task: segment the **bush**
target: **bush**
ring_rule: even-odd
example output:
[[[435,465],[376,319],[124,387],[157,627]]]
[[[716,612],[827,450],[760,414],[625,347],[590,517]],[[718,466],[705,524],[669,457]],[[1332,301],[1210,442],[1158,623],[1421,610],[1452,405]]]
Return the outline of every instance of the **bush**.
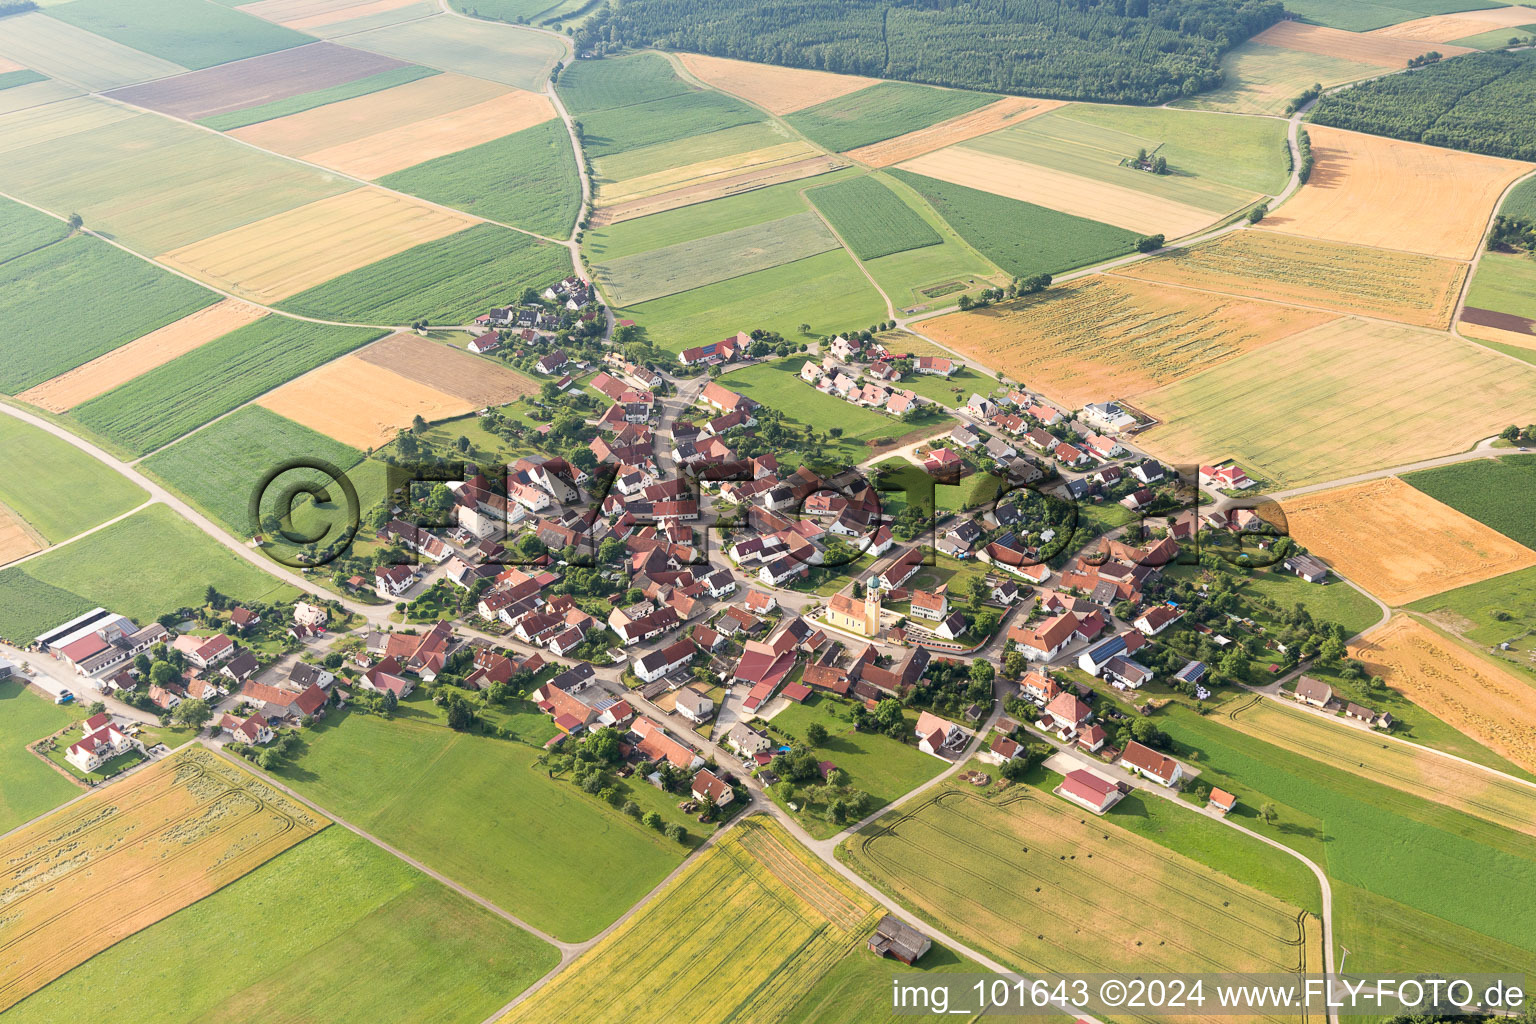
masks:
[[[685,829],[679,824],[674,823],[667,826],[665,833],[667,837],[680,843],[686,842],[688,835]]]
[[[642,820],[645,825],[660,832],[663,827],[663,820],[659,813],[652,811],[645,814]]]

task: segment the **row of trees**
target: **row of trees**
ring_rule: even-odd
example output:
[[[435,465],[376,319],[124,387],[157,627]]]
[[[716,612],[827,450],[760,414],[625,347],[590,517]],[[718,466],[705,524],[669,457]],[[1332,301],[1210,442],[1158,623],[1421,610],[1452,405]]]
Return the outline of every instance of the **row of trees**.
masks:
[[[625,45],[685,50],[760,62],[956,87],[1068,99],[1158,104],[1220,85],[1220,58],[1228,50],[1278,21],[1284,12],[1278,0],[890,0],[626,0],[610,5],[574,34],[578,51],[606,52]]]

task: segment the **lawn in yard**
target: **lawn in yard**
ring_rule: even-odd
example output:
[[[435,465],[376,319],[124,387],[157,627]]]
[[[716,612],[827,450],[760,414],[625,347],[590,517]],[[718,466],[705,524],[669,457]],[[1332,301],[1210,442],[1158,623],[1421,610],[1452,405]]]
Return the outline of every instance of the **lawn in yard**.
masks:
[[[145,761],[147,757],[136,750],[132,750],[104,762],[95,769],[88,772],[81,771],[64,757],[71,739],[65,739],[46,753],[47,758],[61,769],[76,778],[94,785],[104,782]]]
[[[14,678],[0,681],[0,835],[81,794],[82,790],[68,781],[26,749],[27,745],[84,719],[84,708],[78,704],[56,705],[40,691]]]
[[[829,694],[814,692],[802,704],[793,704],[773,717],[769,728],[795,746],[808,745],[805,732],[812,723],[820,723],[828,734],[824,743],[811,746],[819,760],[829,760],[849,776],[848,785],[872,796],[871,810],[881,807],[943,771],[949,763],[919,750],[915,741],[916,713],[907,714],[914,732],[902,742],[882,734],[856,731],[852,721],[854,705]],[[810,801],[803,792],[795,798],[802,808],[795,816],[815,838],[828,838],[845,827],[823,818],[821,805]]]
[[[821,392],[797,376],[808,357],[802,355],[771,362],[765,362],[734,371],[720,378],[720,384],[784,414],[785,418],[822,431],[836,426],[844,439],[863,440],[880,437],[898,437],[941,422],[949,417],[937,412],[928,412],[920,419],[908,422],[875,410],[857,406]]]
[[[897,385],[951,408],[964,406],[972,394],[979,393],[985,395],[997,387],[997,381],[965,366],[960,366],[947,378],[938,375],[913,373],[904,377]],[[894,343],[893,352],[900,352],[900,342],[898,338]]]
[[[303,748],[278,775],[297,790],[526,921],[564,940],[580,941],[601,931],[676,866],[687,850],[565,782],[554,779],[537,760],[541,751],[524,743],[465,734],[447,728],[441,712],[422,694],[404,701],[393,720],[344,710],[303,734]]]
[[[214,1020],[236,1024],[285,1019],[324,1020],[331,1024],[360,1024],[388,1019],[477,1024],[558,963],[558,951],[338,825],[302,842],[223,889],[112,946],[9,1010],[6,1018],[25,1024],[47,1024],[68,1018],[86,1003],[105,1015],[153,1024],[186,1024]],[[216,955],[187,956],[189,950],[259,950],[259,963],[246,956]]]
[[[1246,569],[1223,562],[1213,571],[1221,574],[1220,578],[1229,583],[1245,598],[1255,596],[1275,602],[1282,612],[1288,612],[1297,604],[1302,605],[1315,620],[1339,623],[1351,637],[1377,623],[1382,615],[1372,599],[1332,575],[1326,584],[1311,584],[1284,570]],[[1199,566],[1174,565],[1163,570],[1172,578],[1196,578],[1203,572]],[[1255,618],[1266,625],[1273,622],[1273,612],[1257,606]]]
[[[5,452],[6,473],[0,474],[0,502],[17,512],[51,544],[65,540],[139,505],[150,497],[146,491],[64,440],[13,417],[0,414],[0,450]]]

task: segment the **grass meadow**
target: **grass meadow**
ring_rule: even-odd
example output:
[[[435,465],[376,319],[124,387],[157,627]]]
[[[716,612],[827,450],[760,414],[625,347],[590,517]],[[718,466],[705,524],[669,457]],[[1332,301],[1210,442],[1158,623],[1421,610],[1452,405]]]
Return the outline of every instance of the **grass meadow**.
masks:
[[[0,415],[0,450],[5,452],[6,473],[0,474],[0,502],[17,512],[50,543],[58,543],[131,509],[149,499],[146,491],[64,440],[10,416]]]
[[[901,436],[922,426],[938,422],[942,415],[935,413],[916,423],[907,423],[884,413],[858,406],[819,391],[799,378],[798,373],[806,360],[806,356],[792,356],[783,360],[761,363],[731,372],[720,378],[721,384],[783,414],[785,418],[822,431],[833,425],[843,428],[842,438],[849,440],[868,440],[872,438]]]
[[[231,553],[165,505],[154,505],[86,538],[18,566],[0,570],[0,637],[26,644],[43,631],[100,605],[144,625],[180,608],[201,606],[206,587],[210,585],[237,600],[280,600],[297,591]]]
[[[554,119],[474,147],[418,164],[380,179],[380,184],[479,216],[551,237],[565,238],[574,226],[580,206],[580,186],[569,136],[561,120]]]
[[[694,91],[693,87],[677,76],[670,61],[660,53],[639,53],[617,58],[574,62],[561,73],[558,83],[560,97],[572,116],[578,118],[587,113],[644,103]]]
[[[533,925],[563,939],[578,941],[600,932],[676,866],[686,849],[588,796],[570,784],[541,775],[537,749],[518,742],[474,736],[449,730],[428,699],[406,701],[394,720],[347,712],[331,715],[321,725],[304,733],[304,750],[277,775],[294,788]]]
[[[338,327],[270,315],[201,346],[71,410],[70,416],[91,430],[139,456],[160,447],[204,423],[321,364],[381,336],[383,332],[367,328]]]
[[[562,247],[490,224],[480,224],[437,240],[421,244],[283,300],[280,307],[296,314],[321,318],[399,324],[423,320],[440,324],[465,324],[492,306],[515,301],[525,287],[545,285],[570,273],[569,253]]]
[[[75,0],[51,7],[48,15],[139,50],[195,70],[313,42],[313,37],[233,9],[200,0],[135,0],[130,5],[114,0]]]
[[[890,173],[922,195],[965,241],[1012,277],[1059,272],[1132,252],[1138,236],[1116,227],[895,168]]]
[[[0,392],[13,395],[86,362],[136,338],[217,301],[220,296],[196,284],[166,272],[90,236],[80,235],[40,248],[0,263],[0,314],[7,326],[6,338],[0,342]]]
[[[896,253],[941,243],[941,236],[899,197],[876,178],[865,176],[829,186],[809,190],[807,195],[832,225],[853,253],[861,260],[871,260]]]
[[[1536,320],[1536,260],[1529,255],[1518,255],[1490,252],[1483,255],[1466,299],[1468,306],[1501,312]]]
[[[246,1024],[279,1019],[302,1006],[304,1018],[340,1024],[364,1024],[386,1018],[477,1024],[558,962],[556,950],[337,825],[323,830],[223,889],[114,945],[10,1010],[6,1017],[23,1023],[60,1021],[85,1001],[105,1012],[150,1024],[192,1024],[207,1020]],[[191,950],[260,950],[259,964],[240,956],[187,956]]]
[[[54,705],[51,699],[15,679],[0,681],[0,835],[79,795],[82,791],[26,749],[27,745],[81,720],[85,714],[79,705]]]
[[[198,119],[197,123],[220,131],[227,131],[302,112],[307,110],[380,91],[442,73],[436,69],[417,66],[406,66],[393,68],[355,80],[238,110]]]
[[[1180,107],[1236,113],[1282,115],[1288,102],[1315,83],[1322,83],[1325,87],[1382,74],[1380,66],[1333,56],[1311,53],[1255,42],[1245,42],[1231,49],[1222,58],[1223,85],[1189,99],[1173,101]],[[1334,0],[1319,0],[1323,4],[1334,6]]]
[[[902,82],[883,82],[789,114],[783,120],[815,143],[833,151],[842,152],[889,139],[954,118],[995,101],[998,97],[990,94],[938,88]]]

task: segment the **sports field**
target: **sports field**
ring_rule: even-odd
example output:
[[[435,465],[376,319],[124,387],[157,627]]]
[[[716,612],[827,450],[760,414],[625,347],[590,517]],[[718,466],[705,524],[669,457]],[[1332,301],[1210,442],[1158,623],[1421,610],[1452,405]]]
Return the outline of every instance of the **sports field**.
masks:
[[[0,344],[0,391],[15,395],[219,301],[214,293],[125,253],[94,237],[78,235],[0,263],[0,313],[9,328]],[[93,302],[81,303],[81,295],[92,295]],[[34,343],[40,337],[51,338],[48,344]],[[68,322],[69,330],[58,328]]]
[[[1536,461],[1522,456],[1505,456],[1495,459],[1473,461],[1405,475],[1402,479],[1416,488],[1529,548],[1536,548],[1536,522],[1529,513],[1527,502],[1530,495],[1536,492]]]
[[[979,310],[955,313],[922,322],[918,329],[935,340],[1073,406],[1131,395],[1185,379],[1204,370],[1332,319],[1329,314],[1270,305],[1207,293],[1169,289],[1110,276],[1093,276],[1010,302]]]
[[[1286,487],[1399,465],[1463,449],[1501,430],[1508,418],[1506,409],[1536,404],[1536,371],[1472,344],[1445,335],[1345,318],[1232,360],[1189,379],[1139,396],[1135,404],[1164,422],[1143,436],[1150,450],[1176,463],[1210,462],[1227,457],[1236,458]],[[1484,398],[1447,421],[1439,409],[1445,394],[1477,393]]]
[[[423,65],[454,71],[532,91],[541,90],[555,62],[567,56],[565,44],[551,36],[505,25],[442,14],[345,36],[346,45],[385,54]]]
[[[26,749],[27,745],[84,718],[84,709],[74,705],[57,706],[46,694],[15,679],[0,681],[0,833],[6,832],[81,794],[80,788]]]
[[[1224,705],[1227,721],[1234,728],[1279,747],[1326,764],[1338,766],[1367,779],[1428,799],[1497,825],[1536,836],[1536,785],[1515,781],[1452,758],[1393,741],[1341,719],[1331,721],[1318,714],[1273,699],[1242,696]],[[1401,617],[1369,640],[1356,642],[1356,650],[1371,651],[1381,635],[1387,647],[1401,649],[1394,641],[1403,622],[1420,631],[1409,618]]]
[[[9,938],[0,965],[0,1008],[7,1008],[119,940],[206,896],[327,826],[329,822],[210,751],[195,746],[146,769],[102,792],[0,841],[0,856],[8,863],[7,920]],[[115,908],[110,916],[99,913],[106,900]]]
[[[270,315],[197,348],[73,409],[71,417],[106,439],[140,456],[285,382],[381,335],[381,331],[365,328],[338,327]]]
[[[320,318],[402,325],[418,320],[451,325],[465,324],[495,304],[513,301],[529,286],[542,287],[571,273],[569,250],[496,225],[483,223],[416,245],[286,298],[280,305],[291,312]]]
[[[163,1024],[189,1024],[212,1019],[238,1024],[277,1020],[295,1007],[332,1024],[362,1024],[392,1016],[454,1024],[477,1024],[557,962],[556,951],[343,828],[327,828],[215,893],[102,952],[10,1011],[7,1016],[25,1024],[58,1021],[87,1001],[101,1013]],[[187,955],[187,950],[225,948],[260,950],[261,971],[253,971],[248,957]]]
[[[1532,164],[1383,138],[1312,124],[1308,127],[1315,164],[1308,183],[1264,221],[1265,228],[1299,235],[1466,260],[1475,254],[1490,216],[1508,184],[1532,170]]]
[[[742,61],[689,53],[679,53],[676,58],[687,72],[712,87],[749,101],[776,115],[783,115],[828,101],[877,84],[876,79]]]
[[[1104,972],[1166,970],[1291,972],[1316,969],[1321,960],[1321,926],[1316,917],[1114,825],[1114,815],[1098,819],[1061,799],[1024,786],[982,795],[967,785],[949,784],[864,828],[844,845],[843,858],[864,876],[941,927],[1023,970]]]
[[[894,168],[888,173],[918,192],[967,243],[1014,278],[1044,272],[1053,273],[1095,263],[1133,250],[1138,236],[1122,228],[942,180]]]
[[[1416,326],[1447,328],[1467,270],[1464,264],[1452,260],[1299,237],[1262,230],[1242,230],[1187,248],[1180,248],[1116,269],[1114,274],[1285,303],[1292,303],[1392,320]]]
[[[47,629],[97,607],[107,607],[144,625],[180,608],[201,606],[206,587],[211,585],[235,600],[282,600],[297,592],[230,552],[164,505],[154,505],[75,543],[0,572],[0,636],[26,644]]]
[[[594,275],[617,306],[629,306],[695,289],[841,248],[837,240],[816,213],[802,212],[777,220],[739,228],[593,266]]]
[[[324,172],[259,152],[203,129],[154,114],[139,114],[97,98],[78,98],[0,116],[0,189],[63,216],[78,211],[87,227],[104,233],[145,255],[157,255],[351,189],[356,185]]]
[[[409,249],[465,229],[473,223],[470,218],[409,200],[368,186],[259,220],[174,250],[159,257],[167,265],[263,304],[277,302]]]
[[[1317,82],[1327,87],[1381,74],[1382,70],[1378,65],[1247,41],[1228,51],[1221,60],[1224,85],[1191,98],[1174,101],[1178,107],[1249,114],[1282,115],[1288,103]]]
[[[830,334],[849,329],[862,329],[887,317],[887,308],[846,252],[836,250],[624,309],[615,309],[616,315],[642,323],[660,347],[673,352],[719,340],[733,329],[748,331],[763,327],[789,338],[799,336],[799,323],[809,323],[814,334]]]
[[[143,489],[64,440],[9,415],[0,415],[0,449],[5,452],[6,472],[0,475],[0,503],[17,513],[50,544],[65,540],[127,511],[148,500],[149,495]]]
[[[361,452],[261,407],[250,405],[144,460],[143,471],[167,485],[237,538],[248,538],[262,528],[249,520],[249,504],[254,488],[266,473],[293,460],[321,459],[346,472],[363,460]],[[289,483],[319,477],[313,472],[290,471],[277,478],[267,492],[271,496],[261,512],[282,514],[272,503]],[[362,479],[350,474],[364,511],[372,503],[364,492]],[[346,507],[345,498],[339,492],[332,497],[340,518]]]
[[[801,994],[845,958],[857,956],[877,918],[870,901],[802,852],[780,827],[757,815],[735,827],[656,898],[565,973],[502,1018],[501,1024],[553,1024],[564,1021],[661,1023],[666,1022],[785,1021]],[[628,993],[624,1000],[613,999],[614,990]],[[657,942],[657,935],[672,936],[672,941]]]
[[[270,24],[227,6],[195,0],[135,0],[130,5],[114,0],[74,0],[48,7],[48,16],[190,69],[201,69],[306,44],[313,38],[280,26]]]
[[[1494,751],[1530,771],[1536,771],[1536,687],[1407,616],[1399,614],[1386,627],[1352,643],[1349,654],[1365,663],[1369,671],[1417,704]],[[1510,827],[1529,831],[1532,814],[1527,810],[1505,823]],[[1493,794],[1471,788],[1486,803],[1493,799]]]
[[[519,917],[557,937],[575,942],[597,934],[677,866],[686,848],[584,794],[568,782],[551,780],[534,761],[539,751],[520,742],[479,737],[449,730],[441,717],[407,702],[393,720],[346,712],[330,714],[323,725],[304,733],[305,751],[278,775],[297,790]],[[530,884],[529,870],[537,870],[539,884]]]
[[[180,65],[74,26],[40,12],[35,11],[6,17],[6,32],[0,35],[0,56],[37,70],[50,77],[92,90],[104,90],[181,73],[188,70]]]
[[[869,260],[899,252],[941,243],[940,235],[883,182],[871,175],[808,191],[808,196],[855,255],[862,260]]]
[[[455,153],[424,162],[379,179],[381,185],[456,208],[477,216],[552,237],[564,238],[572,231],[580,206],[580,187],[570,139],[563,123],[554,119]]]
[[[401,333],[384,339],[357,352],[359,358],[481,407],[508,404],[521,396],[535,393],[541,385],[534,379],[501,363],[473,356],[455,345],[430,341],[411,334]]]
[[[1495,252],[1484,253],[1467,296],[1467,306],[1504,313],[1536,321],[1536,261],[1529,257]]]
[[[60,413],[112,389],[223,335],[261,318],[264,314],[260,308],[232,299],[223,299],[19,394],[19,398],[53,412]]]
[[[1061,101],[1009,96],[957,117],[889,139],[849,151],[846,156],[873,167],[885,167],[1017,124],[1061,106]]]
[[[998,97],[990,94],[938,88],[903,82],[882,82],[803,109],[784,118],[787,123],[815,143],[833,151],[848,151],[898,137],[957,117],[996,101]]]
[[[1346,576],[1391,605],[1401,605],[1438,593],[1536,564],[1536,553],[1393,476],[1380,480],[1288,499],[1281,503],[1291,535]]]

